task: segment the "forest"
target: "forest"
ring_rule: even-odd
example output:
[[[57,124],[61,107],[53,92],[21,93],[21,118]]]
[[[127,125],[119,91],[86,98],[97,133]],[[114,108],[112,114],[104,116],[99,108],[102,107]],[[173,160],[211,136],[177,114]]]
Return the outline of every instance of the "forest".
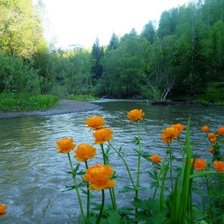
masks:
[[[151,20],[146,24],[139,35],[134,29],[119,38],[114,32],[107,46],[101,46],[97,38],[91,49],[77,47],[71,50],[56,49],[44,39],[44,31],[40,16],[40,7],[34,5],[32,0],[0,0],[0,93],[39,95],[50,94],[60,97],[67,97],[73,95],[89,95],[99,97],[122,98],[142,98],[155,101],[171,100],[175,101],[190,100],[200,100],[212,103],[217,102],[224,102],[224,0],[198,0],[183,6],[171,9],[162,13],[157,28]]]

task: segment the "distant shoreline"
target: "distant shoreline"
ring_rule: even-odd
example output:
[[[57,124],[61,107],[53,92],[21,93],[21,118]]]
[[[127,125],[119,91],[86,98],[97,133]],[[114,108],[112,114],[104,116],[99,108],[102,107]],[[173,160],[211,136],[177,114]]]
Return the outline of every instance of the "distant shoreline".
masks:
[[[38,111],[20,112],[0,112],[0,119],[5,119],[23,117],[44,116],[49,116],[61,114],[80,112],[82,112],[100,109],[102,107],[93,103],[86,102],[75,100],[71,100],[61,99],[54,108],[51,108],[47,110]],[[166,101],[153,101],[151,102],[147,100],[131,99],[113,99],[107,98],[109,99],[102,98],[104,99],[99,99],[94,101],[95,103],[110,102],[120,102],[124,101],[137,102],[141,102],[148,103],[152,105],[164,106],[169,105],[181,105],[185,104],[207,106],[211,106],[224,107],[224,104],[220,104],[204,103],[189,101],[184,102]]]
[[[79,101],[73,100],[68,100],[62,99],[64,100],[60,100],[56,106],[47,110],[39,111],[19,112],[0,112],[0,119],[16,118],[21,117],[43,116],[50,116],[60,114],[72,113],[77,112],[82,112],[94,110],[101,108],[97,105],[92,103]]]

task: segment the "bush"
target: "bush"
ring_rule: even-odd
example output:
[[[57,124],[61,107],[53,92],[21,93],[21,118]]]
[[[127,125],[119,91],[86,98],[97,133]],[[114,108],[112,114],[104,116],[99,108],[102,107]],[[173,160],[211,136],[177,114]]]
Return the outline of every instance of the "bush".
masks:
[[[31,67],[27,64],[24,61],[21,57],[15,56],[9,56],[1,52],[0,53],[0,91],[15,92],[25,92],[29,93],[36,94],[40,93],[40,86],[41,80],[38,74],[38,70]]]
[[[212,103],[217,102],[217,103],[224,102],[224,82],[209,82],[207,85],[206,92],[202,97],[203,100],[207,101]]]

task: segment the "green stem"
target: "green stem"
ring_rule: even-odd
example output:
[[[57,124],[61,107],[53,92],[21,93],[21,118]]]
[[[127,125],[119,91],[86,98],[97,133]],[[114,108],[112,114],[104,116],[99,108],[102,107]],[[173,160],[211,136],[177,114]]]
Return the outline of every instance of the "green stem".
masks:
[[[127,163],[121,153],[122,152],[120,152],[114,147],[113,146],[110,142],[108,142],[110,146],[117,154],[121,159],[124,164],[126,169],[128,173],[128,175],[130,179],[132,185],[135,190],[135,184],[132,177],[129,167]]]
[[[190,194],[189,199],[188,207],[187,211],[189,211],[188,218],[189,221],[188,222],[188,223],[192,223],[191,222],[193,219],[193,209],[192,202],[193,204],[192,191],[192,187],[193,179],[191,179],[190,182],[190,186],[191,186],[189,190],[189,196]]]
[[[117,208],[115,193],[114,188],[110,189],[109,190],[112,204],[114,210],[118,209]],[[102,144],[100,144],[103,156],[103,159],[104,165],[108,165],[108,161],[107,156],[104,149],[104,145]]]
[[[142,154],[141,147],[141,140],[140,129],[138,121],[137,120],[137,125],[138,141],[138,156],[137,171],[136,183],[135,194],[135,199],[138,199],[138,196],[140,184],[140,180],[141,164],[141,152]],[[135,208],[135,214],[137,215],[138,210],[139,209]]]
[[[210,188],[211,190],[210,185],[210,183],[206,174],[205,177],[207,186],[208,196],[208,203],[207,208],[209,221],[210,220],[212,219],[212,215],[210,207],[211,197],[211,193]]]
[[[167,171],[165,169],[165,163],[167,159],[168,155],[168,151],[167,151],[164,160],[163,158],[163,162],[161,166],[161,171],[159,175],[159,181],[161,177],[162,174],[162,180],[160,194],[160,209],[162,209],[164,198],[164,191],[165,187],[164,185],[166,177]]]
[[[96,224],[100,224],[100,219],[101,219],[104,207],[105,195],[104,190],[102,190],[102,200],[101,207],[98,217],[96,221]]]
[[[169,160],[170,164],[170,179],[171,189],[173,193],[173,180],[172,165],[172,156],[171,145],[169,142],[168,144],[169,158],[170,162]]]
[[[103,161],[106,166],[108,164],[106,158],[106,154],[105,153],[103,144],[100,144],[103,156]]]
[[[154,200],[159,186],[160,184],[160,176],[155,170],[157,177],[157,183],[158,183],[154,191],[153,196],[153,200]]]
[[[82,219],[85,220],[85,217],[83,208],[81,198],[78,187],[75,175],[74,170],[71,159],[70,155],[68,152],[68,157],[70,166],[72,173],[73,180],[75,187],[76,192],[77,194],[79,205],[81,211]]]
[[[110,189],[112,194],[113,202],[113,209],[116,210],[117,210],[117,205],[116,200],[115,191],[113,187],[112,189]]]
[[[89,182],[87,182],[87,218],[89,218],[90,210],[90,195],[89,186]],[[86,171],[88,168],[88,164],[86,160],[85,163]]]

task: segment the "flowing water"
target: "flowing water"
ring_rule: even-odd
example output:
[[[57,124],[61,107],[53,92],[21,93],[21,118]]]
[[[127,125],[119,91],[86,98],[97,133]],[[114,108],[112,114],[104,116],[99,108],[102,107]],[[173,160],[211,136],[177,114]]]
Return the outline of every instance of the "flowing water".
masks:
[[[84,122],[86,118],[97,114],[104,117],[108,126],[113,130],[113,136],[112,144],[116,147],[123,146],[130,168],[134,172],[136,168],[136,157],[132,156],[136,147],[133,140],[136,135],[136,127],[134,123],[127,120],[127,111],[136,108],[141,108],[145,113],[144,119],[141,123],[142,143],[142,147],[148,154],[157,153],[162,156],[167,146],[160,140],[161,130],[173,123],[182,123],[186,125],[189,116],[191,121],[191,144],[195,154],[205,157],[210,157],[208,151],[209,145],[200,129],[201,125],[209,125],[213,131],[216,131],[218,126],[224,125],[224,107],[207,107],[191,105],[153,106],[143,102],[119,101],[96,102],[102,106],[101,109],[89,112],[40,117],[32,117],[8,119],[0,119],[0,203],[4,203],[8,205],[8,212],[6,216],[0,217],[0,223],[6,224],[52,224],[57,222],[57,224],[78,223],[79,214],[79,209],[76,196],[74,191],[64,191],[66,186],[72,185],[71,175],[66,172],[70,170],[66,154],[58,154],[55,149],[55,143],[57,139],[67,136],[72,136],[75,140],[76,144],[83,143],[94,143],[91,131],[85,126]],[[117,191],[128,184],[127,174],[122,164],[117,156],[111,152],[111,163],[115,170],[118,176],[116,190],[119,205],[126,205],[130,199],[126,194],[122,194]],[[152,164],[148,160],[143,160],[142,167],[144,171],[141,178],[144,188],[150,188],[150,179],[146,172],[152,168]],[[101,161],[100,148],[96,145],[98,155],[92,163]],[[178,150],[174,156],[180,157]],[[93,192],[97,195],[100,192]],[[74,158],[73,162],[76,163]]]

